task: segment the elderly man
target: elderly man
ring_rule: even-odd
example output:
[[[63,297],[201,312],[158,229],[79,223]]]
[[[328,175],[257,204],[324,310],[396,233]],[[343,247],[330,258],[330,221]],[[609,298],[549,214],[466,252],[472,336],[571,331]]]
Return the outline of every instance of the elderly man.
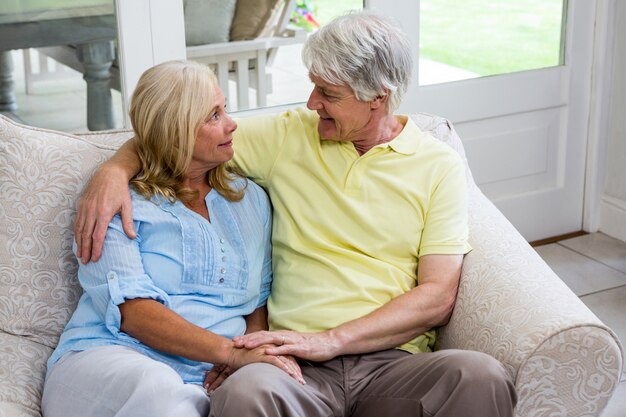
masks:
[[[394,115],[410,80],[412,65],[409,44],[401,32],[384,17],[365,12],[339,17],[309,37],[302,53],[314,87],[306,107],[277,115],[240,120],[234,139],[236,167],[268,191],[273,205],[273,259],[274,281],[269,302],[269,329],[233,339],[234,346],[247,350],[269,343],[268,354],[297,356],[307,385],[301,385],[272,365],[254,364],[242,367],[220,385],[222,377],[211,376],[211,416],[512,416],[516,398],[514,387],[501,363],[479,352],[448,350],[433,352],[436,327],[446,323],[454,307],[463,257],[471,249],[467,241],[467,206],[463,162],[453,150],[421,131],[407,116]],[[125,145],[117,155],[100,169],[81,202],[75,229],[84,262],[98,259],[105,226],[116,211],[121,210],[129,236],[133,237],[126,184],[139,168],[131,145]]]

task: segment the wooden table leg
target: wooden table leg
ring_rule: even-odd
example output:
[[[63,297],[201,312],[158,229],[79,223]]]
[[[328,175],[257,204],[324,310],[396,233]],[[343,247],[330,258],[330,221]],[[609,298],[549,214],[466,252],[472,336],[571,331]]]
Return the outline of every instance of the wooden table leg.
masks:
[[[14,69],[11,51],[0,51],[0,111],[14,112],[17,108],[17,105],[14,90],[13,71]]]
[[[87,85],[87,125],[88,129],[94,131],[112,129],[115,127],[110,83],[111,79],[110,70],[114,56],[114,47],[112,41],[103,41],[101,42],[94,42],[76,45],[77,49],[77,57],[84,67],[84,79]]]

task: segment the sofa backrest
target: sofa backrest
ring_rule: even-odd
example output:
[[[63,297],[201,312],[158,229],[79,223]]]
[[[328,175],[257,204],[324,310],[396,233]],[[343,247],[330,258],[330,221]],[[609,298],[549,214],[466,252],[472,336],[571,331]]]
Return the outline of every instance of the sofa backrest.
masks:
[[[468,163],[462,142],[450,121],[442,117],[426,113],[414,113],[409,115],[411,118],[421,130],[426,132],[445,143],[456,151],[461,157],[465,165],[465,170],[468,186],[472,187],[476,186]]]
[[[77,263],[72,252],[73,235],[72,230],[77,200],[96,167],[110,156],[124,140],[131,136],[130,132],[114,135],[88,135],[84,138],[73,135],[20,125],[0,115],[0,331],[29,339],[51,348],[55,347],[61,332],[69,319],[82,292],[76,278]],[[113,141],[106,145],[106,137]]]

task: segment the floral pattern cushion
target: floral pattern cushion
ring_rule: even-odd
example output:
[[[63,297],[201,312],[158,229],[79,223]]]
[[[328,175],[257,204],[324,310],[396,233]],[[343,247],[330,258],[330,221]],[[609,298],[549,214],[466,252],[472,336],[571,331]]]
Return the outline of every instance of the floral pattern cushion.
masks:
[[[46,362],[54,347],[82,292],[76,278],[77,263],[71,250],[73,238],[72,228],[77,198],[96,167],[111,155],[130,133],[89,135],[94,143],[78,136],[20,125],[0,115],[0,416],[38,416]]]

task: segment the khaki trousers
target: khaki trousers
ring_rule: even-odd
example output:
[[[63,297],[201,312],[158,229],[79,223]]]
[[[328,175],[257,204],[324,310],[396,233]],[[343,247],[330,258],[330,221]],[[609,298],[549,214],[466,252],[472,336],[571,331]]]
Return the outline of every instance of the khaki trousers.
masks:
[[[393,349],[369,354],[342,356],[326,362],[316,363],[304,361],[300,362],[307,385],[302,386],[275,366],[264,364],[252,364],[242,368],[230,376],[212,395],[210,416],[221,417],[280,417],[315,417],[319,416],[348,417],[384,417],[388,416],[409,417],[512,417],[516,399],[515,389],[502,364],[490,356],[479,352],[456,350],[444,350],[432,353],[413,354]]]

